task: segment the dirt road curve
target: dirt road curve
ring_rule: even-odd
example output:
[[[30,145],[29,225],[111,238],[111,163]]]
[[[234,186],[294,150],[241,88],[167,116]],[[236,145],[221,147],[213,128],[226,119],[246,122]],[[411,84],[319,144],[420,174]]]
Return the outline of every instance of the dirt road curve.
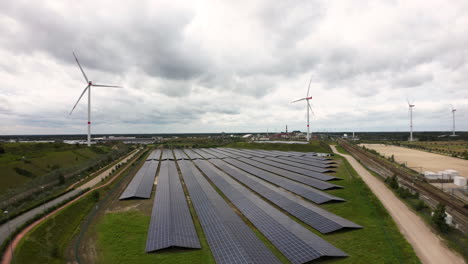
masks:
[[[417,255],[423,263],[440,264],[440,263],[461,264],[465,263],[463,259],[447,248],[443,243],[430,229],[427,224],[401,201],[379,180],[372,175],[359,163],[351,156],[339,153],[334,146],[331,146],[334,152],[345,157],[389,212],[404,236],[413,247]]]

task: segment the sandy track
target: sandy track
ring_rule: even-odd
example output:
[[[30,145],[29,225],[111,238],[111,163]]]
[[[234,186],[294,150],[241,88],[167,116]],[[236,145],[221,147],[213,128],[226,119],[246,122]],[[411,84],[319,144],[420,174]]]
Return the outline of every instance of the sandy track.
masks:
[[[116,179],[127,169],[133,164],[130,162],[116,174],[104,184],[100,185],[89,190],[77,197],[71,201],[65,204],[41,218],[37,220],[28,226],[15,236],[13,240],[7,247],[2,259],[1,264],[11,264],[12,256],[12,250],[14,254],[14,251],[23,237],[30,231],[35,227],[44,221],[58,212],[64,209],[70,205],[76,202],[88,194],[93,191],[107,186],[113,182]],[[135,157],[136,153],[141,153],[140,151],[136,151],[127,156],[128,157],[124,160],[127,161],[134,157],[135,161],[139,156]],[[118,165],[116,163],[113,167],[105,171],[95,178],[101,179],[104,175],[108,176],[106,173]],[[101,182],[100,180],[95,182],[96,184]],[[86,187],[91,187],[90,185]],[[117,163],[121,164],[122,162]]]
[[[465,176],[463,177],[468,178],[468,160],[461,159],[433,153],[403,147],[380,144],[361,144],[368,148],[373,149],[387,157],[394,155],[396,161],[400,163],[408,162],[408,167],[422,167],[424,171],[431,171],[435,172],[440,171],[447,169],[454,169],[460,172],[460,176]]]
[[[464,260],[446,247],[441,239],[440,239],[432,232],[427,224],[400,200],[385,186],[383,182],[379,180],[372,175],[359,163],[351,156],[339,153],[334,146],[331,146],[334,152],[345,157],[381,202],[388,211],[404,236],[412,246],[420,260],[424,263],[438,264],[445,263],[464,264]]]

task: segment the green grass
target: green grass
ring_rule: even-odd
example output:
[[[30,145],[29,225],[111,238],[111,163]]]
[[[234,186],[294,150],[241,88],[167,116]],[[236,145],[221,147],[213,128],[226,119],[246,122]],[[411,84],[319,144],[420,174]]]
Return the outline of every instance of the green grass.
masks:
[[[93,207],[96,201],[90,193],[88,195],[47,220],[36,227],[21,241],[15,252],[15,257],[13,263],[63,263],[67,262],[63,258],[63,253],[66,247],[74,235],[78,232],[80,224],[83,219]]]
[[[146,240],[150,217],[138,211],[126,211],[128,212],[110,213],[105,215],[97,225],[97,245],[100,253],[98,263],[108,263],[112,264],[117,263],[176,263],[180,264],[205,263],[215,263],[205,239],[201,239],[202,250],[178,249],[169,249],[154,253],[145,253]],[[200,238],[201,232],[201,225],[196,221],[196,228]]]
[[[345,154],[350,155],[350,153],[345,150],[342,146],[338,145],[335,146],[335,147],[338,152],[342,154]]]
[[[229,144],[224,147],[235,148],[256,149],[271,150],[288,151],[309,152],[313,152],[330,153],[331,151],[327,148],[319,141],[313,141],[308,144],[293,144],[271,143],[258,143],[238,142]]]
[[[65,144],[51,143],[8,143],[3,145],[6,152],[0,155],[0,171],[2,172],[0,176],[0,191],[18,187],[30,181],[40,179],[40,177],[57,169],[62,169],[71,168],[96,158],[101,155],[99,152],[107,153],[110,149],[106,147],[102,146],[99,151],[83,146],[78,146]],[[30,172],[29,176],[20,174],[15,168]]]

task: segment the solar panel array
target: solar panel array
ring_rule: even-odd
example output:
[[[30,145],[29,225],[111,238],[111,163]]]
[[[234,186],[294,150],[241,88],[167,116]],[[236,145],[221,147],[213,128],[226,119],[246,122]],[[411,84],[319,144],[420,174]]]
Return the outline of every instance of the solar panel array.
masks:
[[[323,190],[338,188],[342,188],[341,186],[313,178],[282,169],[256,161],[250,159],[242,158],[238,159],[238,160],[260,169],[264,171],[273,173],[292,180],[297,181],[310,186],[318,189]]]
[[[154,200],[151,220],[148,232],[148,236],[146,246],[146,252],[151,252],[170,247],[197,248],[201,248],[200,244],[192,219],[185,196],[174,161],[162,161],[161,164],[156,192],[156,196]]]
[[[172,151],[169,149],[164,149],[162,153],[161,161],[162,160],[168,160],[168,159],[172,160],[174,159]]]
[[[334,201],[344,201],[344,199],[326,193],[304,185],[286,178],[273,174],[251,166],[234,159],[227,158],[223,159],[230,164],[235,166],[247,172],[256,176],[285,189],[303,197],[315,203],[320,204],[327,202]]]
[[[146,160],[148,161],[151,160],[159,160],[159,159],[161,155],[161,150],[157,149],[158,150],[153,150],[147,158]]]
[[[292,194],[264,181],[263,181],[236,168],[221,160],[211,160],[210,162],[228,174],[276,205],[305,223],[316,229],[322,233],[327,233],[339,230],[345,228],[362,228],[362,227],[350,221],[333,214],[309,203],[304,202],[297,198]]]
[[[348,255],[326,241],[299,224],[292,219],[261,199],[246,188],[238,183],[221,171],[215,168],[205,160],[195,160],[194,162],[207,176],[228,198],[257,229],[265,235],[276,247],[279,250],[293,263],[305,263],[323,257],[344,257]]]
[[[191,149],[195,152],[201,156],[206,159],[209,159],[216,158],[215,156],[205,151],[203,150],[205,149]]]
[[[195,152],[191,149],[184,149],[184,151],[190,159],[194,160],[197,159],[203,159],[203,157],[199,155],[199,154]]]
[[[156,172],[158,167],[159,161],[157,160],[147,160],[143,165],[138,171],[132,180],[124,191],[119,198],[120,200],[134,198],[143,198],[147,199],[151,197],[152,188],[154,184],[154,180],[156,176]]]
[[[201,174],[190,161],[182,160],[178,162],[186,186],[197,215],[213,255],[217,263],[257,263],[274,264],[280,262],[273,254],[244,222],[230,207]]]
[[[300,168],[282,163],[279,163],[275,161],[264,158],[252,158],[252,160],[258,161],[262,163],[266,164],[283,169],[290,171],[295,172],[299,174],[307,176],[321,180],[327,181],[331,180],[340,179],[340,178],[313,171],[311,171],[307,169]]]
[[[189,158],[182,150],[178,149],[174,149],[173,151],[176,159],[179,160],[188,160]]]
[[[301,159],[298,159],[298,157],[278,157],[278,159],[289,161],[291,161],[295,163],[302,164],[315,167],[327,169],[325,168],[334,168],[336,167],[332,164],[328,163],[323,163],[319,161],[315,160],[310,160],[306,161]]]

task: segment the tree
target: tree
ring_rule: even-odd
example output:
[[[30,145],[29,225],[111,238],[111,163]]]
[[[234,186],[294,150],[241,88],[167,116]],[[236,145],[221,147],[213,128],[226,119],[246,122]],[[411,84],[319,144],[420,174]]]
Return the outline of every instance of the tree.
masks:
[[[443,232],[447,232],[449,227],[446,221],[445,205],[441,204],[438,204],[432,216],[432,221],[439,230]]]
[[[98,202],[100,198],[100,193],[98,191],[94,191],[96,192],[93,192],[92,196],[95,202]]]
[[[5,150],[1,144],[0,146],[0,154],[4,154],[5,152]]]

